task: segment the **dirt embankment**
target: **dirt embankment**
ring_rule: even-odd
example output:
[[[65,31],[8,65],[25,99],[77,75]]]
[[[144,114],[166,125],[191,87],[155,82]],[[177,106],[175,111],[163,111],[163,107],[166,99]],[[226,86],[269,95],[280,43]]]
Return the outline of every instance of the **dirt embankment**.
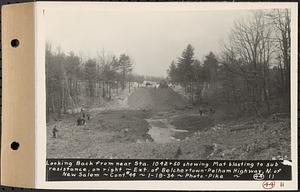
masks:
[[[178,111],[174,113],[155,113],[144,110],[120,110],[116,111],[106,111],[94,113],[90,121],[88,121],[86,126],[76,126],[76,117],[70,115],[65,117],[60,121],[52,121],[47,124],[47,158],[61,158],[65,157],[74,158],[153,158],[163,159],[167,158],[174,159],[248,159],[279,159],[281,158],[290,159],[290,123],[288,118],[275,120],[271,118],[267,119],[244,119],[220,123],[210,126],[210,117],[205,117],[195,116],[195,111]],[[154,120],[167,119],[171,118],[169,122],[177,129],[188,128],[188,132],[179,132],[174,135],[175,139],[165,143],[158,143],[153,141],[147,133],[149,129],[149,125],[145,119],[153,118]],[[57,138],[52,138],[52,129],[56,124],[58,131]],[[163,127],[159,123],[154,126]]]
[[[117,141],[122,142],[136,142],[138,139],[144,141],[148,140],[152,140],[150,136],[147,133],[149,125],[145,119],[149,118],[151,114],[151,111],[141,110],[136,111],[132,110],[119,110],[117,111],[107,111],[99,113],[94,116],[96,124],[103,130],[110,131],[115,133],[112,138],[110,138],[109,142],[113,142]]]
[[[290,159],[290,119],[287,117],[273,119],[270,117],[265,119],[248,117],[243,119],[223,120],[223,111],[217,108],[215,113],[211,113],[200,115],[197,108],[189,109],[186,108],[187,102],[180,95],[169,88],[138,88],[128,98],[128,107],[134,110],[128,110],[126,103],[127,97],[119,99],[124,105],[120,106],[119,101],[102,110],[97,109],[90,110],[91,118],[85,126],[76,126],[76,120],[79,115],[69,115],[61,116],[58,121],[53,119],[47,123],[47,157],[50,158],[125,158],[190,159],[244,159],[248,160],[257,159],[279,159],[281,158]],[[57,137],[52,137],[52,133],[54,126],[58,129]],[[155,138],[160,138],[163,142],[158,142]]]
[[[128,98],[128,104],[131,109],[146,109],[156,111],[164,111],[173,110],[177,108],[182,108],[186,106],[187,102],[182,96],[175,92],[170,88],[137,88]]]

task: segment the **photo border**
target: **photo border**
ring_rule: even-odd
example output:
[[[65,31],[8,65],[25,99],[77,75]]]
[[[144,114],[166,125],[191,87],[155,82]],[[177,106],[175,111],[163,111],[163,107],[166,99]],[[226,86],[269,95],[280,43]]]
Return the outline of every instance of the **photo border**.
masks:
[[[42,10],[71,9],[78,9],[79,12],[84,9],[91,10],[104,10],[112,9],[115,11],[131,11],[132,7],[139,8],[148,7],[148,9],[163,10],[172,10],[176,9],[185,10],[231,10],[252,9],[291,8],[291,103],[291,146],[292,168],[292,181],[285,181],[285,187],[281,189],[278,185],[272,190],[282,190],[297,189],[298,174],[298,151],[298,124],[297,120],[298,94],[298,67],[297,62],[298,46],[298,10],[297,3],[273,3],[269,2],[249,3],[239,3],[219,2],[215,3],[205,2],[166,2],[162,3],[128,2],[64,2],[37,2],[35,5],[36,46],[35,47],[36,58],[35,62],[36,66],[35,80],[36,84],[36,101],[35,105],[36,109],[36,120],[35,124],[36,128],[36,180],[36,188],[66,189],[106,189],[141,190],[145,189],[158,190],[246,190],[263,190],[262,185],[262,181],[234,181],[221,181],[217,180],[211,181],[156,181],[87,181],[65,182],[45,182],[46,168],[45,164],[46,160],[46,109],[45,68],[45,24]]]

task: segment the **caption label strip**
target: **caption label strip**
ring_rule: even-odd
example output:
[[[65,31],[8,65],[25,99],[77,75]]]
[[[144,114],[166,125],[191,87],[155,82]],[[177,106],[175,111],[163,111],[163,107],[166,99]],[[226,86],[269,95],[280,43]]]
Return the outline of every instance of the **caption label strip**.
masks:
[[[273,161],[263,161],[219,160],[146,160],[124,159],[47,159],[46,164],[46,181],[90,181],[113,180],[291,180],[291,166],[289,161],[271,160]]]

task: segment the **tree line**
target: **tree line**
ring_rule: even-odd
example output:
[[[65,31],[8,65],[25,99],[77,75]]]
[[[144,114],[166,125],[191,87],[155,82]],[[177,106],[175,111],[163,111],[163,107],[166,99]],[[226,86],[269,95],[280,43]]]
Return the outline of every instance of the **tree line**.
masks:
[[[84,58],[71,51],[67,54],[58,47],[54,49],[49,42],[46,45],[45,57],[46,67],[46,102],[47,114],[56,113],[65,113],[69,110],[80,108],[83,105],[88,106],[99,105],[103,105],[108,101],[112,99],[113,95],[117,96],[126,90],[126,91],[131,92],[134,83],[142,84],[145,80],[158,82],[164,79],[162,77],[146,76],[133,73],[134,63],[133,59],[128,54],[124,53],[117,56],[113,54],[108,54],[103,50],[97,54],[97,57],[93,58]]]
[[[132,79],[133,61],[127,54],[122,54],[118,56],[112,55],[107,55],[104,51],[95,58],[84,59],[72,52],[66,54],[58,48],[55,52],[50,43],[47,43],[46,48],[46,104],[48,113],[64,113],[68,109],[74,109],[84,104],[92,105],[92,104],[104,102],[110,99],[113,93],[117,93],[125,89],[126,85],[128,86],[128,82]]]
[[[212,105],[225,104],[236,107],[238,112],[248,113],[263,116],[278,112],[288,112],[290,108],[290,46],[291,48],[290,10],[287,9],[281,10],[276,9],[271,11],[259,11],[253,12],[251,18],[236,20],[227,41],[225,44],[222,51],[217,55],[211,52],[201,61],[194,56],[194,50],[193,46],[189,44],[178,59],[172,62],[168,70],[168,77],[170,81],[182,85],[194,104],[200,104],[206,102]]]

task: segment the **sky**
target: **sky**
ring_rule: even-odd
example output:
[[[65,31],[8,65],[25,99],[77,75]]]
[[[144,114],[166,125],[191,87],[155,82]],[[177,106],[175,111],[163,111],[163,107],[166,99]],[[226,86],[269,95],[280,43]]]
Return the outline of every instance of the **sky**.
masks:
[[[172,61],[177,59],[189,43],[195,48],[195,58],[202,60],[204,56],[210,52],[218,53],[221,49],[224,42],[228,36],[235,20],[240,18],[249,16],[249,12],[237,10],[227,11],[172,11],[152,10],[124,12],[120,11],[102,11],[95,9],[85,9],[81,10],[65,9],[61,10],[49,9],[44,16],[46,36],[46,40],[51,43],[52,47],[58,47],[66,53],[72,51],[86,58],[92,58],[103,52],[118,55],[125,53],[129,55],[133,60],[134,66],[134,72],[141,75],[160,76],[166,76],[168,68]]]

